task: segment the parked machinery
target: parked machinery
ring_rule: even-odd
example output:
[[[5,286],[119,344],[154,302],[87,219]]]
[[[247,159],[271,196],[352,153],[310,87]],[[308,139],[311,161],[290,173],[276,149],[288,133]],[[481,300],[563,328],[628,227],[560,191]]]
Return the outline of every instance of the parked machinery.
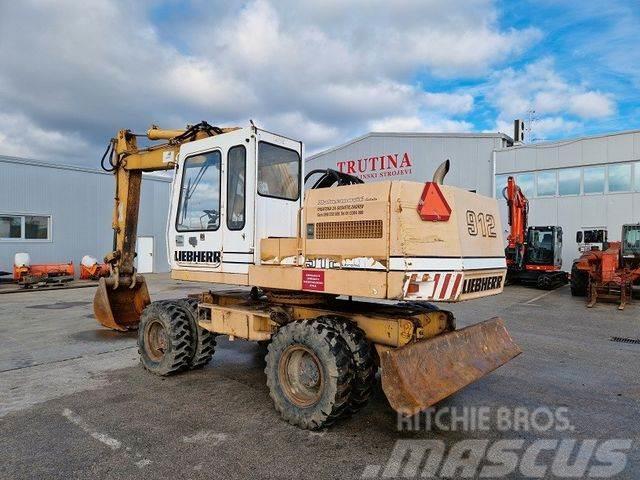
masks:
[[[520,353],[499,317],[456,330],[453,314],[426,302],[459,302],[501,293],[506,269],[496,200],[442,184],[448,169],[448,160],[435,172],[433,180],[425,183],[398,181],[364,184],[356,178],[333,171],[325,172],[306,193],[303,189],[302,143],[253,127],[221,129],[204,122],[181,131],[151,128],[146,137],[167,142],[139,150],[134,133],[122,129],[103,157],[115,177],[117,190],[113,226],[115,233],[114,251],[104,259],[110,264],[112,276],[100,280],[94,303],[95,316],[102,325],[119,330],[139,328],[138,343],[142,366],[156,375],[167,375],[206,365],[215,351],[215,335],[268,343],[265,371],[270,394],[276,408],[287,421],[302,428],[317,429],[364,407],[371,393],[376,371],[380,365],[383,389],[393,409],[408,414],[424,409],[482,377]],[[173,279],[235,285],[235,290],[206,292],[184,300],[150,302],[146,282],[134,269],[137,221],[142,171],[175,169],[167,240]],[[393,304],[369,301],[337,299],[339,295],[401,301]]]
[[[576,242],[578,245],[578,252],[583,253],[592,250],[604,250],[608,239],[608,232],[606,228],[584,228],[576,232]]]
[[[507,185],[503,190],[503,195],[507,203],[510,232],[508,236],[508,244],[505,250],[505,254],[507,262],[507,282],[533,285],[542,289],[551,289],[567,283],[569,274],[561,270],[562,264],[562,228],[558,226],[528,226],[529,202],[513,177],[509,176],[507,181]]]
[[[102,277],[108,277],[110,273],[109,270],[109,265],[105,263],[100,263],[93,257],[89,255],[85,255],[82,259],[80,265],[80,279],[85,280],[97,280]]]
[[[73,280],[75,271],[73,262],[62,264],[32,264],[29,254],[25,253],[15,253],[14,258],[13,279],[21,285],[27,287],[40,284],[61,283],[67,282]]]
[[[640,278],[640,224],[626,224],[622,226],[621,242],[605,242],[602,250],[594,249],[584,252],[580,258],[575,261],[572,267],[571,288],[573,296],[587,296],[587,307],[593,307],[598,300],[615,302],[619,304],[618,308],[622,310],[631,299],[633,286]]]

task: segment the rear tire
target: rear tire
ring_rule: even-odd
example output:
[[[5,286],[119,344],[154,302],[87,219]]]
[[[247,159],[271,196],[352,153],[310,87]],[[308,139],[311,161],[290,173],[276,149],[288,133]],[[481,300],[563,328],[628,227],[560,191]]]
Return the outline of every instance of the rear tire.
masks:
[[[193,355],[193,341],[188,316],[182,309],[174,308],[164,302],[153,302],[145,308],[141,316],[138,334],[138,350],[143,367],[152,373],[162,376],[172,375],[189,367],[189,362]]]
[[[376,368],[372,353],[372,345],[366,338],[364,331],[358,327],[356,323],[343,317],[331,316],[320,317],[316,320],[322,321],[335,328],[347,345],[353,359],[354,373],[351,389],[351,394],[346,408],[345,413],[351,415],[356,413],[366,406],[372,393],[375,380]]]
[[[582,271],[578,269],[575,264],[572,267],[570,284],[571,292],[572,296],[578,296],[583,297],[587,295],[588,282],[588,278],[586,274]]]
[[[283,326],[273,336],[268,348],[265,371],[269,390],[276,409],[287,422],[304,429],[318,429],[330,425],[336,421],[345,410],[348,404],[353,378],[353,362],[347,345],[338,332],[324,322],[317,320],[294,321]]]

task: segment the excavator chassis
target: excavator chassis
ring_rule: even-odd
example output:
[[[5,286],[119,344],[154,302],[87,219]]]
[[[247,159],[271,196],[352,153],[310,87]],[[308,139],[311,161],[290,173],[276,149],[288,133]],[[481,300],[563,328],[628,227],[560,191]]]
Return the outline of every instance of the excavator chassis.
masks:
[[[293,322],[317,318],[345,319],[356,323],[377,350],[377,363],[381,368],[382,387],[393,409],[402,414],[413,414],[426,409],[496,369],[521,353],[520,349],[507,332],[503,320],[497,317],[456,331],[453,313],[419,302],[403,302],[393,305],[369,302],[329,299],[325,302],[312,305],[291,303],[277,304],[269,301],[253,300],[240,290],[220,293],[205,293],[198,297],[198,322],[201,328],[215,333],[248,340],[267,341],[284,325]]]
[[[459,302],[501,293],[506,269],[496,200],[442,183],[450,164],[444,161],[428,182],[389,181],[363,185],[356,177],[343,178],[335,171],[324,187],[339,183],[337,188],[310,188],[302,195],[302,143],[251,126],[243,128],[218,128],[203,122],[180,131],[150,128],[146,138],[166,142],[139,149],[136,134],[123,129],[110,141],[100,165],[115,176],[116,189],[112,225],[114,233],[113,251],[104,258],[112,276],[101,279],[94,301],[95,318],[103,326],[121,331],[137,329],[141,363],[148,371],[162,376],[204,366],[213,356],[216,335],[267,343],[266,379],[275,407],[287,421],[303,428],[317,429],[364,407],[378,366],[382,368],[382,386],[393,408],[404,414],[426,409],[503,364],[521,352],[497,317],[456,332],[453,315],[421,301]],[[179,168],[175,181],[182,182],[190,168],[200,167],[192,185],[173,199],[167,233],[172,278],[265,289],[265,296],[244,292],[205,293],[194,299],[151,302],[144,278],[136,274],[135,256],[142,173]],[[194,194],[206,169],[230,172],[231,155],[215,155],[240,146],[245,150],[244,177],[261,186],[256,190],[245,188],[242,198],[242,229],[223,238],[221,230],[210,225],[187,211],[187,200]],[[408,300],[395,305],[335,299],[338,295],[383,300]],[[220,191],[235,191],[228,178],[219,180]],[[206,205],[201,211],[221,215],[221,205]],[[261,192],[263,182],[267,192],[288,191],[283,198]],[[261,158],[273,169],[261,170]],[[293,169],[299,174],[283,175]]]

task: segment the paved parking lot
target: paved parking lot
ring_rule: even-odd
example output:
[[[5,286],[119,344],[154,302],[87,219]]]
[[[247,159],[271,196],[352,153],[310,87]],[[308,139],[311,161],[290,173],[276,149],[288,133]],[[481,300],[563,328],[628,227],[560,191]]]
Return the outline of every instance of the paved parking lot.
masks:
[[[623,471],[616,478],[640,478],[640,344],[612,342],[610,336],[640,338],[640,300],[621,313],[611,304],[586,310],[583,299],[572,298],[567,287],[551,292],[510,286],[503,295],[451,307],[461,327],[499,314],[525,353],[502,368],[439,404],[440,409],[458,412],[487,409],[491,416],[490,428],[449,431],[417,424],[418,431],[400,430],[397,419],[378,386],[372,402],[359,414],[325,431],[307,432],[287,425],[273,409],[264,380],[263,350],[249,342],[220,340],[213,360],[205,369],[163,379],[146,373],[138,365],[134,335],[104,331],[92,317],[93,288],[0,295],[0,478],[358,478],[416,474],[410,469],[395,471],[389,461],[400,440],[443,442],[448,449],[466,439],[489,442],[489,446],[500,440],[524,441],[524,448],[540,440],[576,440],[576,449],[586,441],[631,440]],[[533,428],[501,428],[494,413],[502,408],[507,411],[564,410],[572,428],[564,430]],[[148,276],[153,299],[174,298],[199,291],[198,285],[173,282],[163,275]],[[562,470],[552,465],[553,448],[537,457],[545,469],[535,471],[547,479],[562,476]],[[528,472],[515,469],[507,478],[520,478]],[[466,472],[461,469],[450,476],[460,477]]]

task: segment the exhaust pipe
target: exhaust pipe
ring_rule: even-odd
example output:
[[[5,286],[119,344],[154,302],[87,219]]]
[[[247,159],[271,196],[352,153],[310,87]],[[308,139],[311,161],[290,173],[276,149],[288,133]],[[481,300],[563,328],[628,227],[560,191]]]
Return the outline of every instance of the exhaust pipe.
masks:
[[[436,170],[433,175],[432,182],[442,186],[445,177],[450,169],[450,162],[448,158],[447,160],[440,164],[440,165]]]

